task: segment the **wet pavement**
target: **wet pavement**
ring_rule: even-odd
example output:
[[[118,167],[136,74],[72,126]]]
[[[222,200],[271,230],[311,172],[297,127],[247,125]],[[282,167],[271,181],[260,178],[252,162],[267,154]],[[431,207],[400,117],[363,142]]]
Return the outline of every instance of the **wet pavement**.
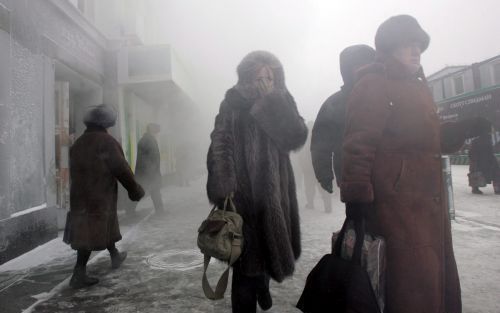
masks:
[[[128,251],[128,257],[123,266],[116,270],[111,270],[108,252],[94,253],[88,267],[89,273],[100,278],[100,283],[85,290],[73,290],[67,287],[74,260],[74,253],[70,250],[58,250],[52,261],[20,270],[0,271],[0,312],[125,312],[230,312],[230,289],[226,293],[225,299],[217,301],[206,300],[201,289],[202,257],[196,246],[197,227],[210,211],[204,192],[204,180],[200,180],[189,187],[169,187],[162,192],[170,213],[162,216],[149,215],[148,203],[143,204],[141,221],[136,224],[131,222],[123,230],[124,238],[117,247]],[[454,171],[455,195],[457,215],[457,221],[453,223],[455,250],[461,278],[464,307],[464,312],[500,312],[500,305],[497,300],[500,289],[500,267],[495,260],[500,251],[500,223],[496,226],[500,212],[499,197],[487,194],[482,199],[469,193],[463,167],[455,167]],[[281,284],[271,283],[271,289],[274,305],[268,312],[280,313],[287,312],[299,312],[294,306],[300,295],[307,275],[322,255],[329,252],[331,232],[339,229],[343,219],[343,208],[338,199],[338,189],[334,193],[333,214],[325,214],[321,208],[322,203],[318,195],[316,202],[316,210],[301,210],[303,241],[303,250],[295,275]],[[212,262],[208,276],[213,284],[225,267],[219,262]],[[304,205],[304,196],[299,191],[299,201]]]

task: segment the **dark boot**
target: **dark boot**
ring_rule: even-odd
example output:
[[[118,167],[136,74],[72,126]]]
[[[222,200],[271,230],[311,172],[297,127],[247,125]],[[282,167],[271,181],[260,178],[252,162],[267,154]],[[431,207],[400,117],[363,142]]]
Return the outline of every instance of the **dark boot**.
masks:
[[[258,291],[257,296],[257,301],[262,310],[267,311],[265,310],[269,310],[272,307],[273,303],[271,295],[269,289],[269,277],[264,276],[262,279],[262,284]]]
[[[110,254],[111,260],[111,265],[113,269],[115,269],[119,268],[126,258],[127,256],[127,252],[119,252],[115,246],[114,243],[107,248]]]
[[[74,271],[69,284],[73,289],[79,289],[91,286],[97,284],[99,281],[99,279],[93,277],[87,276],[86,271],[86,267],[76,266],[75,265]]]
[[[483,194],[483,192],[477,187],[473,187],[472,189],[472,193],[475,194]]]

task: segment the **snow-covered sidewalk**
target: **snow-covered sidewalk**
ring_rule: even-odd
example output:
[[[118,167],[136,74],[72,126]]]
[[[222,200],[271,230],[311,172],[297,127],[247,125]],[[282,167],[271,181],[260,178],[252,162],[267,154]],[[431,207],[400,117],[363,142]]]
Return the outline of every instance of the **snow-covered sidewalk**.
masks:
[[[163,196],[170,213],[164,216],[148,216],[136,225],[128,226],[125,237],[119,245],[130,253],[123,267],[117,270],[111,270],[107,253],[97,254],[89,265],[89,272],[102,280],[99,284],[86,290],[74,291],[67,286],[67,279],[71,273],[74,260],[74,252],[64,245],[60,246],[52,242],[30,253],[30,258],[38,259],[37,265],[31,266],[24,256],[0,267],[0,312],[19,312],[30,307],[31,312],[187,312],[230,312],[230,287],[224,300],[214,302],[206,299],[201,289],[202,257],[196,247],[197,228],[210,209],[205,196],[204,179],[185,188],[171,187],[164,190]],[[493,195],[492,188],[484,188],[485,196],[472,195],[467,185],[467,166],[453,166],[453,179],[457,220],[452,223],[456,256],[461,278],[464,312],[500,312],[498,297],[500,293],[500,266],[496,260],[500,252],[500,196]],[[343,220],[344,210],[335,190],[333,214],[326,214],[320,209],[322,204],[319,194],[316,201],[316,210],[301,210],[303,251],[294,277],[281,284],[272,283],[271,288],[274,304],[269,313],[299,312],[294,306],[303,288],[306,276],[322,255],[329,252],[331,233],[339,229]],[[212,282],[225,266],[215,261],[209,270]],[[299,189],[299,200],[303,207],[305,201],[303,192]],[[33,308],[36,298],[44,300]]]

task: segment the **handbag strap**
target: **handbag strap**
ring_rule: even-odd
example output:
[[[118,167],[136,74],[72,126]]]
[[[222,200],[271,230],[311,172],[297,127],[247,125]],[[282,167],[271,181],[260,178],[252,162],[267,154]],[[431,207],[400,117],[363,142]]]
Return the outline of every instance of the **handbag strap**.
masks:
[[[230,259],[227,267],[219,279],[216,286],[215,291],[211,287],[207,277],[207,269],[211,259],[209,255],[204,254],[204,269],[202,281],[202,287],[205,295],[208,299],[215,300],[222,299],[227,288],[230,268],[237,260],[241,253],[241,236],[233,236]]]

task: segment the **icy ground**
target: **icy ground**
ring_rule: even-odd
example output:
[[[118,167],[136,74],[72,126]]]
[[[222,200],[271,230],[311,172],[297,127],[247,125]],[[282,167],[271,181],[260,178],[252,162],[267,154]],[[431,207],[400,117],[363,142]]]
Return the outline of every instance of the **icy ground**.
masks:
[[[215,302],[205,299],[201,288],[202,258],[196,247],[197,228],[210,209],[204,194],[204,180],[192,183],[191,187],[170,187],[163,190],[163,197],[170,211],[167,215],[160,217],[149,214],[151,205],[149,200],[140,203],[141,215],[138,221],[123,220],[122,232],[125,236],[118,247],[130,253],[123,267],[117,270],[111,270],[107,252],[94,253],[88,267],[90,274],[98,276],[102,282],[86,290],[74,291],[68,287],[68,280],[75,260],[74,252],[61,242],[60,238],[50,242],[0,267],[0,313],[19,312],[171,312],[175,313],[216,312],[230,312],[230,290],[226,294],[225,300]],[[493,195],[492,187],[483,188],[485,195],[480,196],[471,194],[467,186],[467,166],[453,166],[455,205],[457,218],[453,225],[455,252],[461,278],[464,312],[500,312],[500,264],[497,258],[500,254],[500,196]],[[338,199],[338,190],[335,190],[333,214],[324,214],[321,199],[317,197],[315,210],[302,210],[303,253],[298,263],[295,276],[281,284],[271,284],[274,307],[267,312],[281,313],[300,312],[293,307],[300,296],[306,276],[322,255],[329,252],[331,232],[338,230],[343,219],[344,210]],[[212,283],[224,268],[222,264],[214,262],[209,270]],[[304,193],[299,189],[299,202],[304,205]]]

